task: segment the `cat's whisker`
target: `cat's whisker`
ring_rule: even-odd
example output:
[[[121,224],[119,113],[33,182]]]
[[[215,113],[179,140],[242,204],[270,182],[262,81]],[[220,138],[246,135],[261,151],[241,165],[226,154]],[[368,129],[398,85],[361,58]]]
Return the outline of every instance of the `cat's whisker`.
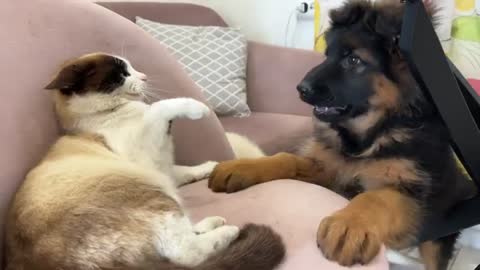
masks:
[[[123,40],[121,48],[121,57],[126,58],[125,51],[125,46],[126,42],[127,41]]]
[[[154,95],[160,93],[164,93],[168,92],[160,89],[151,88],[145,87],[147,88],[143,88],[143,92],[149,94]]]
[[[123,40],[122,47],[122,57],[126,59],[128,59],[127,48],[127,41],[125,40]]]
[[[172,91],[167,90],[156,87],[150,85],[146,85],[144,89],[148,92],[159,93],[157,92],[168,93],[172,93]]]
[[[162,81],[163,80],[153,78],[153,80],[150,76],[148,79],[150,82],[157,83],[161,83]]]
[[[165,80],[165,76],[163,75],[150,75],[149,73],[148,78],[150,79],[148,80],[153,79],[157,81],[163,81]]]
[[[157,101],[160,100],[165,99],[165,97],[159,96],[158,97],[154,96],[144,95],[143,97],[144,101],[148,103],[152,103]]]
[[[143,92],[141,92],[141,96],[143,101],[149,103],[150,103],[155,100],[153,99],[145,93]]]
[[[150,89],[144,89],[144,92],[143,90],[142,94],[145,98],[145,100],[150,101],[154,101],[165,98],[165,95],[162,95],[162,92],[149,90]]]
[[[157,100],[165,99],[166,97],[165,95],[157,94],[159,93],[155,94],[145,92],[143,95],[145,99],[145,101],[150,102],[159,101]]]
[[[150,76],[154,77],[161,78],[159,77],[163,78],[166,76],[163,74],[148,74],[149,78]]]

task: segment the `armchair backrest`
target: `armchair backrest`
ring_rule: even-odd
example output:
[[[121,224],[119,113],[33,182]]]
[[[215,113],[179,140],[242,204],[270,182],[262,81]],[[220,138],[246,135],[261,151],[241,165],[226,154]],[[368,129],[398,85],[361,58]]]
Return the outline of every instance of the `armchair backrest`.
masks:
[[[141,14],[142,17],[146,19],[162,23],[197,26],[227,26],[226,22],[213,10],[207,7],[193,4],[175,3],[145,2],[96,2],[100,5],[115,12],[132,21],[135,21],[135,17]]]

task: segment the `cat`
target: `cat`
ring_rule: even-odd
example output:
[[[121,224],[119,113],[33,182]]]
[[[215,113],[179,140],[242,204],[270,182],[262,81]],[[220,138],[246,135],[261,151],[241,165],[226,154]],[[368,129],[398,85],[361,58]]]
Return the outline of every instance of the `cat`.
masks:
[[[266,155],[262,149],[254,142],[247,137],[236,133],[228,132],[227,131],[226,136],[228,141],[232,147],[234,154],[236,159],[252,158],[256,158],[265,157]]]
[[[85,55],[67,62],[53,80],[45,88],[53,91],[56,112],[60,123],[66,134],[55,143],[41,162],[29,172],[24,182],[16,194],[8,216],[6,243],[7,253],[7,269],[33,270],[44,269],[95,270],[99,269],[174,270],[194,269],[211,270],[267,270],[275,268],[283,259],[285,251],[281,238],[270,227],[248,224],[242,229],[227,224],[224,218],[215,216],[206,218],[193,225],[182,208],[176,187],[208,177],[217,162],[208,162],[192,167],[174,165],[173,144],[170,129],[172,120],[180,118],[199,119],[208,115],[211,110],[201,102],[188,98],[178,98],[162,100],[149,105],[143,102],[146,75],[134,69],[127,59],[104,53],[95,53]]]

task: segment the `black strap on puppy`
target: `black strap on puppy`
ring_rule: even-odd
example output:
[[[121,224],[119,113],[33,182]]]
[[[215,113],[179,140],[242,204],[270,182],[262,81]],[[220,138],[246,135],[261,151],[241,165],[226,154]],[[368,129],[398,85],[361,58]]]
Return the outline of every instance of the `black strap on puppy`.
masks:
[[[421,0],[404,0],[405,8],[402,30],[398,44],[403,55],[407,61],[415,78],[425,94],[432,102],[449,130],[452,139],[451,143],[456,153],[478,188],[480,188],[480,98],[455,66],[447,59],[428,15]],[[432,240],[452,234],[471,226],[480,224],[480,198],[478,194],[475,198],[464,201],[455,206],[447,216],[433,216],[424,227],[419,241]]]

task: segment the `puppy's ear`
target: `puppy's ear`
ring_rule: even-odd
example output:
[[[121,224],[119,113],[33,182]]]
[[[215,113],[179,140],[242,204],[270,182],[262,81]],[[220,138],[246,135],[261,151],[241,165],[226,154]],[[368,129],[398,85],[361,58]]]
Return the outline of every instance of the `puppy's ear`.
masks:
[[[433,0],[424,0],[423,2],[426,12],[429,17],[431,21],[435,28],[439,24],[441,19],[442,19],[439,15],[439,13],[441,10],[440,6]]]
[[[91,63],[83,62],[77,62],[66,65],[61,70],[51,82],[43,88],[48,90],[55,89],[61,90],[63,92],[73,92],[77,90],[81,89],[88,76],[94,71],[94,67]]]
[[[343,7],[330,11],[330,18],[333,26],[347,26],[355,23],[359,21],[365,14],[371,5],[371,3],[367,0],[359,0],[355,1],[352,1],[344,5]]]
[[[385,38],[388,38],[396,36],[400,34],[401,30],[402,23],[400,18],[389,15],[386,16],[382,14],[377,16],[375,23],[375,32]]]
[[[383,46],[388,52],[395,61],[393,62],[402,63],[403,58],[399,48],[398,43],[400,36],[402,23],[400,18],[392,16],[386,16],[382,14],[377,17],[375,25],[375,32],[382,37],[383,41]]]
[[[423,2],[424,6],[427,11],[428,14],[432,14],[432,11],[434,14],[435,6],[436,6],[433,1],[434,0],[423,0]]]

